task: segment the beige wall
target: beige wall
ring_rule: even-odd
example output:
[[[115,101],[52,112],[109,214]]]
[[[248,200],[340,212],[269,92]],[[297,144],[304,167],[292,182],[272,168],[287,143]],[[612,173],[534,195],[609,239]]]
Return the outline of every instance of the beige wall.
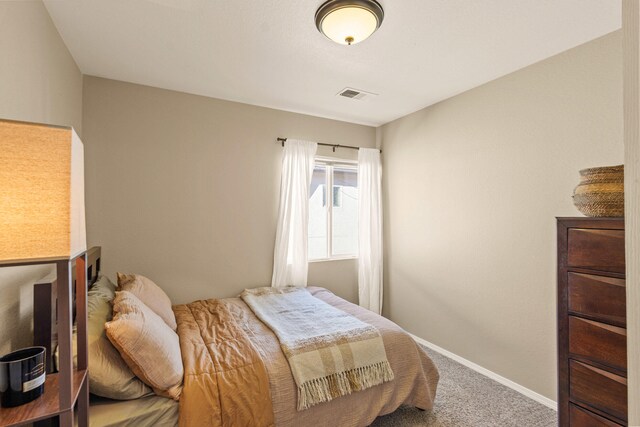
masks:
[[[621,35],[619,31],[573,49],[398,120],[382,127],[386,240],[385,313],[410,332],[551,399],[556,399],[556,324],[555,320],[556,258],[555,216],[578,216],[570,195],[578,180],[580,168],[623,163],[622,110],[622,58]]]
[[[374,128],[93,77],[85,76],[83,108],[84,141],[86,152],[87,219],[89,244],[103,245],[104,271],[111,276],[117,271],[135,272],[149,276],[167,291],[172,300],[177,303],[203,298],[236,296],[245,287],[270,285],[278,203],[282,148],[274,140],[279,136],[373,147],[375,140]],[[357,273],[355,261],[311,263],[308,283],[325,286],[353,301],[357,298]]]
[[[82,75],[61,39],[41,1],[0,1],[0,114],[0,118],[72,126],[81,132]],[[49,266],[37,267],[0,269],[0,354],[32,343],[31,325],[32,313],[32,284],[50,271]]]
[[[0,50],[2,57],[0,64],[0,118],[44,123],[74,127],[80,136],[81,130],[82,75],[57,31],[41,1],[28,0],[26,1],[0,1]]]

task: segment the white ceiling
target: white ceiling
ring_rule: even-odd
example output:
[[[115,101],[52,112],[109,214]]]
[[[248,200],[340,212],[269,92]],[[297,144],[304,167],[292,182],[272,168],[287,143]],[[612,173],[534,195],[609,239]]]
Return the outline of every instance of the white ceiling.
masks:
[[[386,12],[382,27],[364,42],[351,46],[338,45],[325,38],[315,29],[314,14],[322,0],[44,0],[50,15],[82,72],[86,74],[185,92],[370,125],[380,125],[620,28],[621,24],[621,0],[380,0]],[[370,99],[352,100],[334,95],[346,86],[378,94]]]

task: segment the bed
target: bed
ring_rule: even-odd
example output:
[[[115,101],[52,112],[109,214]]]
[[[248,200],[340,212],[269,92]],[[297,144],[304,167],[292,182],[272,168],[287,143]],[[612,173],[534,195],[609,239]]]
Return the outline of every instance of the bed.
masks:
[[[395,375],[394,380],[323,403],[318,404],[304,410],[296,410],[297,389],[287,360],[274,333],[258,318],[241,298],[232,298],[221,300],[242,326],[263,363],[268,377],[268,392],[271,397],[274,424],[278,426],[321,425],[358,426],[371,424],[377,416],[391,413],[401,405],[409,405],[424,410],[431,409],[434,401],[439,375],[436,367],[426,354],[406,332],[389,320],[342,299],[325,289],[318,287],[308,287],[311,295],[377,328],[381,334],[388,360]],[[117,401],[92,395],[90,407],[90,426],[178,426],[180,418],[180,402],[156,395],[145,396],[134,400]],[[93,249],[95,255],[90,260],[91,276],[95,282],[99,271],[100,252]],[[42,320],[33,327],[37,330],[51,330],[51,324]]]

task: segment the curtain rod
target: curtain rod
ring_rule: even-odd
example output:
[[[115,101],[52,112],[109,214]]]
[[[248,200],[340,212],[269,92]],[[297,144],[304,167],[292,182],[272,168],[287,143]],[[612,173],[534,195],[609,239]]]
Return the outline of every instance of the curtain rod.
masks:
[[[335,152],[337,147],[338,148],[343,148],[359,150],[360,148],[361,147],[354,146],[335,144],[321,143],[317,143],[318,145],[332,147],[332,151]],[[278,137],[276,142],[280,142],[282,143],[282,147],[284,147],[284,142],[286,142],[287,138]],[[381,152],[382,154],[382,150],[378,150]]]

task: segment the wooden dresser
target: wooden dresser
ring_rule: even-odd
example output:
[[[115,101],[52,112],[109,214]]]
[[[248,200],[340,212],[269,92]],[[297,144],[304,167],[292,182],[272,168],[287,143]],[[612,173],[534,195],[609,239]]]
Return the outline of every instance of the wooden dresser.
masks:
[[[627,426],[627,382],[625,273],[624,222],[623,218],[558,218],[558,304],[557,308],[558,334],[558,404],[559,426]]]

